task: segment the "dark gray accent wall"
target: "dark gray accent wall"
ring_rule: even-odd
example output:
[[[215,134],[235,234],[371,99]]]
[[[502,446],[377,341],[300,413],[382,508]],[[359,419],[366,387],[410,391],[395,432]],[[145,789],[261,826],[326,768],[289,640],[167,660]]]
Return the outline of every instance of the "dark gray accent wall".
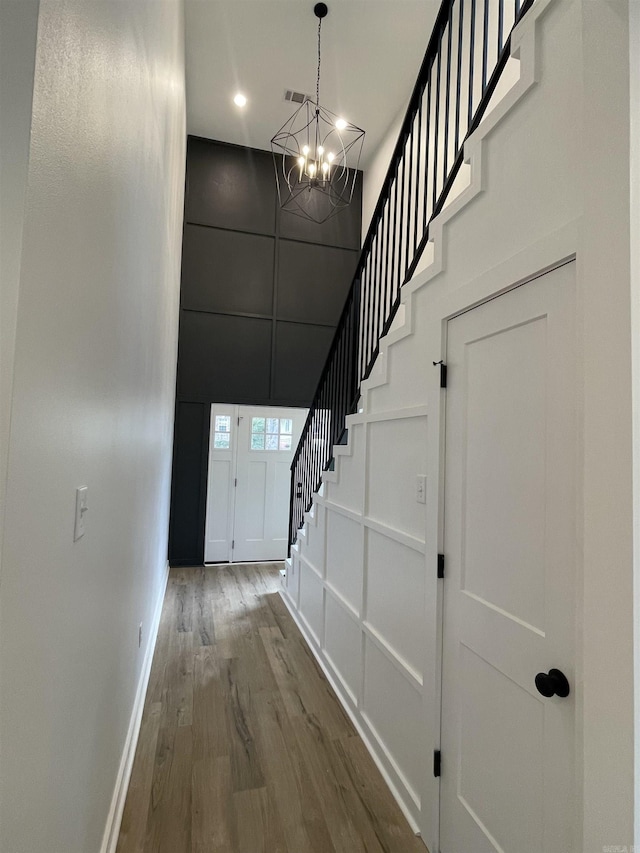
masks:
[[[169,550],[171,565],[201,564],[203,560],[209,416],[211,402],[307,407],[311,402],[359,257],[361,224],[361,174],[352,205],[321,226],[279,210],[271,153],[189,136],[187,150],[187,178],[184,225],[175,432]]]

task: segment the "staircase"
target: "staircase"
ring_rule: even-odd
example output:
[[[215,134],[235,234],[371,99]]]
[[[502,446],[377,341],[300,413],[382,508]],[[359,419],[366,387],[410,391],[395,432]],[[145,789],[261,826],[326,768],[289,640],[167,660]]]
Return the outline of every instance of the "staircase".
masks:
[[[515,50],[513,34],[535,0],[443,0],[439,11],[363,247],[356,271],[292,464],[289,533],[289,555],[324,474],[335,466],[334,446],[345,443],[345,418],[358,410],[363,384],[370,378],[381,350],[381,341],[398,325],[393,324],[403,301],[403,288],[422,266],[439,262],[430,252],[439,251],[438,229],[442,227],[441,214],[460,195],[468,180],[468,165],[472,155],[469,140],[515,78],[511,69],[504,73]]]
[[[433,305],[473,281],[473,295],[456,296],[456,304],[464,306],[494,293],[497,285],[473,280],[486,236],[481,233],[462,261],[460,251],[483,218],[483,196],[501,207],[514,176],[495,171],[520,122],[540,79],[540,25],[555,0],[535,0],[509,30],[500,74],[480,116],[465,134],[455,175],[433,205],[429,202],[423,239],[411,238],[412,252],[403,254],[402,276],[396,276],[397,288],[387,286],[393,265],[376,259],[376,237],[385,248],[387,226],[392,255],[403,233],[394,231],[394,182],[404,166],[392,164],[386,181],[390,190],[374,216],[356,278],[338,331],[292,467],[293,481],[291,548],[282,585],[282,596],[415,832],[422,832],[428,845],[437,837],[437,816],[429,811],[437,799],[430,750],[438,741],[436,653],[438,642],[436,562],[439,534],[436,510],[439,463],[427,441],[427,421],[439,429],[441,369],[438,362],[446,357],[446,339],[440,326],[451,305],[434,315]],[[508,254],[564,224],[566,209],[544,221],[514,221]],[[530,250],[525,261],[506,261],[505,283],[518,282],[523,272],[543,267],[547,259],[531,261]],[[567,257],[572,235],[544,250],[550,262]],[[417,475],[431,476],[426,493],[427,508],[411,491]],[[492,269],[505,255],[484,255],[478,272]],[[556,57],[555,76],[548,84],[550,92],[562,71],[563,57]],[[406,152],[411,133],[397,145],[396,152]],[[550,121],[559,125],[563,115],[560,105]],[[522,182],[529,198],[532,190],[524,169]],[[438,43],[449,43],[446,25]],[[491,136],[500,136],[499,145],[489,144]],[[418,120],[419,107],[408,128]]]

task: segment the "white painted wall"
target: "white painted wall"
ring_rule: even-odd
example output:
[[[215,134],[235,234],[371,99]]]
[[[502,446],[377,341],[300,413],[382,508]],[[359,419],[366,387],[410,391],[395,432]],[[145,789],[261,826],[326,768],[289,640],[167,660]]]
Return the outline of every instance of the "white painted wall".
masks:
[[[627,2],[594,3],[589,0],[539,0],[514,39],[513,49],[520,60],[520,79],[485,120],[467,146],[469,184],[442,213],[431,231],[434,241],[413,281],[405,287],[398,322],[384,341],[373,374],[363,387],[362,412],[349,419],[349,447],[337,449],[336,472],[329,473],[299,546],[294,551],[283,594],[411,819],[419,826],[430,850],[438,849],[438,786],[429,766],[431,751],[439,745],[439,644],[440,594],[435,572],[442,531],[442,396],[433,363],[446,355],[446,319],[575,255],[580,346],[578,390],[580,427],[575,446],[580,488],[577,535],[579,557],[577,699],[579,764],[576,785],[585,805],[576,816],[579,850],[600,851],[605,847],[633,843],[634,762],[631,325],[629,191],[629,39]],[[415,474],[427,474],[427,508],[414,503]],[[387,708],[383,697],[391,692],[397,699]],[[422,601],[421,617],[410,610]],[[408,423],[419,431],[410,437]]]
[[[400,131],[407,107],[405,102],[390,124],[381,143],[370,160],[370,164],[364,173],[363,180],[362,215],[362,242],[364,242],[380,193]]]
[[[629,175],[629,4],[624,0],[605,5],[584,0],[582,24],[584,99],[581,177],[583,220],[578,265],[583,299],[584,371],[584,500],[583,504],[584,594],[584,839],[594,850],[609,845],[632,845],[633,830],[634,767],[633,644],[633,473],[630,242],[637,243],[638,235],[630,232]],[[617,366],[613,376],[605,368],[604,353]],[[610,624],[603,614],[611,614],[616,628]]]
[[[16,325],[25,198],[29,150],[39,0],[0,0],[0,578],[8,452]]]
[[[634,450],[633,479],[634,508],[633,512],[634,530],[634,614],[640,613],[640,245],[637,240],[630,240],[630,245],[632,356],[633,382],[633,446]],[[630,234],[640,234],[640,2],[629,3],[630,133]],[[635,812],[634,841],[636,848],[640,849],[640,753],[640,648],[640,620],[636,616],[634,620],[635,632],[634,654],[635,712]]]
[[[101,847],[156,612],[165,584],[185,154],[184,51],[182,0],[66,0],[40,0],[30,155],[17,319],[5,534],[0,593],[0,734],[1,762],[0,849],[5,853],[96,853]],[[75,489],[84,484],[89,490],[85,537],[73,543]],[[143,648],[138,648],[138,623],[143,622]]]

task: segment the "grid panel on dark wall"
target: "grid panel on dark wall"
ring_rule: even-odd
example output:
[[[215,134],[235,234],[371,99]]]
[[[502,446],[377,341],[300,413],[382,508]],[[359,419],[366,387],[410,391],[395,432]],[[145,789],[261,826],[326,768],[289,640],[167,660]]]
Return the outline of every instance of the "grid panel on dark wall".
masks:
[[[361,178],[360,174],[352,205],[321,226],[279,210],[271,153],[189,136],[187,150],[187,179],[184,224],[174,451],[169,556],[173,565],[202,562],[204,551],[204,518],[208,433],[201,423],[212,402],[307,407],[314,393],[359,257],[361,225]],[[193,416],[197,404],[200,417]]]

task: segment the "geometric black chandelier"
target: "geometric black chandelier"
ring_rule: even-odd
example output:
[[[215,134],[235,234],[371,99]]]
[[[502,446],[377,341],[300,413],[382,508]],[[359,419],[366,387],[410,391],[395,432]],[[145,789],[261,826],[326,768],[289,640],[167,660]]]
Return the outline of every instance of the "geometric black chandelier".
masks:
[[[271,140],[280,205],[285,210],[317,223],[322,223],[350,204],[352,200],[365,132],[320,106],[321,25],[329,9],[325,3],[317,3],[313,10],[318,19],[318,55],[316,97],[315,103],[308,97]]]

